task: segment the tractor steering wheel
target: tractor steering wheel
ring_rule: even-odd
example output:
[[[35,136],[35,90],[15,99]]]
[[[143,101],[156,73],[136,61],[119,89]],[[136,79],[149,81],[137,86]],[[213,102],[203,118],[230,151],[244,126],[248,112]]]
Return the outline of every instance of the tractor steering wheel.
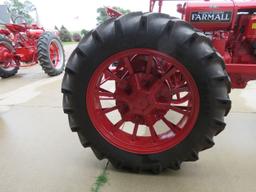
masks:
[[[27,24],[27,19],[26,21],[25,17],[21,16],[18,16],[14,18],[13,21],[14,24]]]

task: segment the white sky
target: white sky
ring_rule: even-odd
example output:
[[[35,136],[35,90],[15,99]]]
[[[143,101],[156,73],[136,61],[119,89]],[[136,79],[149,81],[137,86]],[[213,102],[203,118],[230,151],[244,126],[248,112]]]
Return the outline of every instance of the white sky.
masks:
[[[37,8],[40,20],[41,25],[47,29],[53,29],[55,25],[59,27],[62,25],[66,26],[70,30],[74,31],[76,30],[80,30],[84,28],[88,30],[93,29],[96,25],[96,19],[97,15],[96,10],[98,7],[107,6],[117,6],[134,11],[140,11],[147,12],[149,8],[149,0],[65,0],[30,0]],[[175,3],[165,2],[164,7],[166,10],[168,7],[168,13],[172,15],[178,15],[175,11],[177,2]],[[0,0],[1,5],[4,0]],[[19,1],[25,1],[21,0]]]

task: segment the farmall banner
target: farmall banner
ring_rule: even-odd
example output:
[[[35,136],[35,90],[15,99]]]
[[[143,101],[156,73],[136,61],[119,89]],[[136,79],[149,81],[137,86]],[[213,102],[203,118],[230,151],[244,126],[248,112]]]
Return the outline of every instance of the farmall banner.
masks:
[[[216,12],[192,12],[191,17],[191,22],[229,22],[231,21],[232,13],[231,11],[220,11]]]

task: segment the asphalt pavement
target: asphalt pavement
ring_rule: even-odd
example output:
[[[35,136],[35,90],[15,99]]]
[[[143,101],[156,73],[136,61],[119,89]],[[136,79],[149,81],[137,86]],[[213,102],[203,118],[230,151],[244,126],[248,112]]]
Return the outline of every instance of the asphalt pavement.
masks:
[[[167,191],[178,192],[230,192],[251,192],[256,191],[256,185],[255,181],[256,175],[256,93],[256,82],[251,82],[244,90],[233,90],[231,94],[233,105],[230,115],[226,118],[227,126],[224,132],[214,139],[216,144],[212,149],[200,153],[200,161],[192,163],[184,163],[180,171],[166,171],[159,175],[141,174],[134,174],[115,170],[106,160],[98,161],[90,150],[82,148],[76,134],[71,132],[68,123],[67,117],[62,110],[62,96],[60,88],[63,75],[49,78],[42,70],[38,64],[30,68],[21,69],[16,76],[6,79],[0,79],[0,192],[84,192],[91,191],[114,192],[139,192],[143,191],[152,192],[163,192]],[[75,46],[69,44],[65,47],[67,59]]]

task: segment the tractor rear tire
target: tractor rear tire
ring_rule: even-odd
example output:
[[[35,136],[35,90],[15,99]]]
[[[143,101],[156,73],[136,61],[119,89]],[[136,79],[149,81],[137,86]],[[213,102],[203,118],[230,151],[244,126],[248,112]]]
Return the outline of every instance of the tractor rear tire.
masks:
[[[54,34],[50,32],[44,32],[39,39],[38,44],[38,58],[42,67],[42,68],[45,72],[47,74],[50,76],[56,76],[62,73],[64,69],[65,65],[65,56],[63,47],[61,42],[59,38]]]
[[[8,68],[1,67],[1,63],[0,65],[0,77],[5,78],[7,78],[13,76],[18,72],[19,68],[18,66],[14,67],[10,67],[10,69]],[[2,45],[7,48],[10,52],[14,53],[15,51],[14,47],[12,45],[11,41],[10,41],[6,38],[0,35],[0,45]]]
[[[225,127],[224,117],[228,114],[231,107],[231,102],[228,95],[230,84],[225,68],[225,64],[222,58],[212,46],[210,41],[204,34],[197,31],[184,21],[165,14],[133,12],[115,19],[111,19],[102,24],[85,36],[72,54],[67,64],[62,84],[63,102],[64,112],[68,114],[69,123],[72,131],[77,132],[83,147],[90,147],[99,160],[107,158],[114,167],[128,170],[133,172],[148,171],[155,173],[159,173],[168,168],[176,170],[180,168],[181,162],[198,160],[198,152],[210,148],[214,145],[213,137],[221,132]],[[103,108],[100,103],[95,104],[100,96],[104,98],[111,97],[117,98],[120,94],[116,94],[118,88],[112,93],[94,85],[105,82],[109,79],[115,80],[117,88],[124,81],[129,80],[131,74],[138,78],[143,77],[142,73],[150,73],[149,77],[160,78],[155,80],[161,84],[161,80],[165,75],[145,69],[145,58],[150,58],[151,52],[153,56],[149,63],[156,65],[163,69],[166,63],[157,57],[176,63],[178,75],[182,70],[188,84],[196,86],[190,89],[190,95],[194,95],[194,104],[188,107],[195,108],[199,103],[199,109],[189,115],[196,117],[189,122],[187,127],[192,126],[190,131],[183,134],[184,138],[176,140],[178,143],[172,144],[176,137],[167,134],[160,138],[169,142],[163,144],[159,141],[160,135],[151,134],[153,144],[148,141],[150,137],[140,138],[144,141],[140,145],[133,144],[139,141],[140,135],[135,135],[135,140],[120,128],[116,129],[121,123],[112,124],[104,114],[112,108]],[[136,102],[146,105],[144,100],[135,96],[133,100],[129,100],[126,107],[118,109],[121,115],[137,107],[136,112],[143,113],[143,107],[129,104]],[[123,60],[124,66],[120,67],[120,74],[114,72],[116,68],[122,62],[118,60],[118,65],[114,60],[127,54],[135,54],[130,60],[128,56]],[[143,122],[138,115],[138,119],[130,119],[136,126],[136,122]],[[129,85],[127,90],[122,90],[130,97]],[[141,86],[148,86],[151,82],[143,83],[142,79]],[[137,65],[128,64],[137,60]],[[140,58],[135,59],[139,54],[143,54]],[[112,62],[107,69],[105,65]],[[139,95],[147,94],[138,91]],[[148,100],[146,95],[143,99]],[[136,82],[136,78],[131,83]],[[126,72],[121,74],[122,70]]]

